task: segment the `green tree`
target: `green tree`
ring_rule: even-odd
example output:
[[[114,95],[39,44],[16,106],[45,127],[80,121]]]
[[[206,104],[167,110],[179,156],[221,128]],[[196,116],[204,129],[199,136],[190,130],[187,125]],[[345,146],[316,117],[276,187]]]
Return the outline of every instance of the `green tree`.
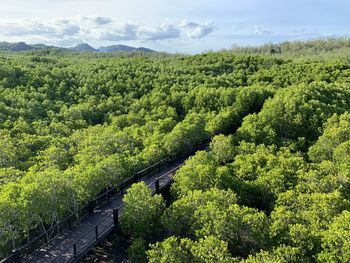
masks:
[[[224,263],[233,262],[233,259],[227,249],[227,243],[212,236],[207,236],[209,237],[199,239],[199,241],[193,241],[186,238],[180,239],[173,236],[168,238],[161,242],[151,245],[151,249],[147,251],[148,262],[155,263],[189,262],[200,263],[222,262]]]
[[[268,232],[269,220],[265,214],[254,209],[237,205],[231,205],[226,209],[222,209],[211,202],[206,205],[200,207],[196,210],[194,215],[195,219],[194,229],[197,237],[206,237],[212,235],[228,243],[228,247],[232,255],[241,256],[246,256],[259,250],[265,248],[268,244]]]
[[[189,191],[198,190],[205,190],[215,186],[218,181],[218,177],[216,175],[216,170],[218,166],[217,162],[214,158],[214,156],[209,153],[205,151],[199,151],[193,156],[186,160],[185,164],[179,169],[174,177],[174,182],[171,188],[174,194],[180,197],[186,195]]]
[[[231,255],[228,250],[228,244],[214,236],[209,236],[204,238],[200,238],[199,241],[193,242],[190,250],[193,256],[193,262],[198,263],[204,263],[219,262],[226,263],[233,262],[233,259]]]
[[[350,218],[350,211],[344,211],[343,213],[334,218],[329,227],[324,233],[322,239],[322,246],[323,250],[319,253],[317,258],[319,262],[350,262],[350,224],[349,226]]]
[[[128,252],[128,259],[133,263],[145,263],[147,262],[146,251],[146,241],[141,238],[136,238],[132,240],[132,243],[128,249],[127,254]]]
[[[304,258],[311,258],[316,253],[320,252],[321,246],[321,232],[327,229],[334,216],[336,216],[344,210],[349,209],[350,203],[337,191],[326,194],[322,193],[300,194],[291,190],[280,195],[275,208],[271,215],[271,221],[270,234],[273,240],[279,244],[281,243],[299,248]]]
[[[278,151],[275,146],[257,145],[243,142],[236,148],[237,154],[234,158],[234,160],[229,166],[232,178],[237,178],[231,182],[231,187],[237,194],[240,200],[240,203],[269,211],[272,209],[275,200],[279,194],[291,189],[297,184],[298,174],[306,169],[305,161],[300,153],[293,153],[287,148],[280,148]]]
[[[151,189],[146,186],[144,182],[140,182],[132,185],[127,191],[126,195],[123,198],[124,207],[123,210],[123,215],[121,223],[122,229],[127,233],[134,237],[146,237],[157,230],[159,226],[160,217],[165,207],[164,201],[160,195],[156,195],[152,196]]]
[[[315,162],[320,162],[326,160],[333,160],[334,152],[339,145],[350,140],[350,113],[347,112],[339,116],[335,114],[329,119],[325,125],[323,134],[319,138],[315,144],[309,148],[309,152],[308,153],[311,160]]]
[[[291,263],[310,262],[307,258],[303,258],[298,248],[287,246],[282,245],[282,246],[275,248],[271,251],[262,251],[254,255],[250,255],[247,259],[241,261],[241,263]]]
[[[220,190],[213,188],[207,191],[197,190],[188,192],[186,195],[172,203],[170,207],[165,211],[162,217],[162,221],[166,228],[171,231],[177,235],[181,235],[185,236],[190,234],[194,234],[193,229],[195,221],[196,220],[194,216],[195,212],[201,207],[209,203],[212,203],[221,208],[224,209],[228,208],[228,206],[237,202],[236,195],[230,190]]]
[[[340,85],[329,85],[322,83],[313,83],[309,85],[302,84],[279,90],[276,94],[273,99],[268,99],[259,114],[247,116],[238,132],[238,139],[259,143],[263,143],[280,145],[291,145],[304,150],[319,136],[322,126],[333,113],[342,113],[349,109],[348,107],[350,98],[348,89]]]
[[[196,149],[196,145],[207,139],[208,135],[205,130],[205,126],[206,124],[204,116],[196,113],[188,114],[184,120],[176,125],[173,130],[164,137],[164,147],[168,154],[182,154],[192,150]]]
[[[17,155],[17,151],[16,146],[14,142],[14,139],[11,138],[10,133],[5,130],[0,130],[0,167],[14,167],[16,164],[18,158]]]
[[[17,182],[23,177],[25,173],[24,172],[19,170],[12,167],[8,168],[0,168],[0,188],[2,184],[3,185],[7,184],[11,182]]]
[[[149,263],[169,263],[188,262],[192,262],[192,256],[190,251],[191,243],[190,239],[180,239],[173,236],[168,238],[161,242],[157,242],[157,243],[150,246],[150,250],[146,252]]]
[[[235,150],[233,142],[233,136],[216,135],[211,141],[210,146],[210,150],[214,157],[218,163],[226,163],[232,160],[233,160],[235,154]]]
[[[0,244],[0,255],[5,257],[7,251],[14,248],[19,245],[22,235],[22,231],[26,228],[25,219],[23,211],[21,207],[22,203],[20,199],[20,194],[22,190],[19,184],[14,183],[10,182],[3,187],[1,187],[0,200],[0,235],[1,239]]]

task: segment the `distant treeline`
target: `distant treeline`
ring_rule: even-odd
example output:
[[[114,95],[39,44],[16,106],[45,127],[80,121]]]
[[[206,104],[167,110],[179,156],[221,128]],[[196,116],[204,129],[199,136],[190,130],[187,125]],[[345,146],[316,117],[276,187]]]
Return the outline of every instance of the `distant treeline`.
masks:
[[[268,43],[264,45],[255,47],[235,46],[232,48],[232,52],[239,54],[247,54],[272,55],[280,57],[289,58],[299,58],[303,59],[307,58],[328,59],[342,59],[349,60],[350,56],[350,39],[346,38],[329,38],[327,39],[320,39],[305,41],[289,41],[281,43]]]

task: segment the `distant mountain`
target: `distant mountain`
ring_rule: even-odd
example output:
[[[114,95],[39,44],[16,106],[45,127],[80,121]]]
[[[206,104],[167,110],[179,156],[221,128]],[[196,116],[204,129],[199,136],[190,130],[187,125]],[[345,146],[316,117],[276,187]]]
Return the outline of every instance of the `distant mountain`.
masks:
[[[29,45],[24,42],[11,43],[7,42],[0,42],[0,52],[22,52],[34,50],[42,50],[57,49],[61,50],[65,48],[63,48],[51,46],[47,46],[43,44],[39,44]]]
[[[99,51],[88,44],[87,43],[84,43],[80,44],[70,49],[76,52],[97,52]]]
[[[4,52],[8,52],[11,51],[12,47],[12,44],[5,42],[0,42],[0,51]]]
[[[114,45],[102,47],[96,49],[88,44],[87,43],[83,43],[71,48],[65,48],[52,46],[48,46],[43,44],[36,44],[30,45],[23,42],[14,43],[4,42],[0,42],[0,52],[20,52],[36,50],[59,50],[63,52],[76,52],[80,53],[87,52],[99,52],[103,53],[122,52],[145,52],[143,53],[157,52],[147,48],[141,47],[137,48],[125,45]]]
[[[44,44],[32,44],[31,46],[38,50],[46,49],[51,48],[59,48],[61,47],[49,46],[48,46]]]
[[[152,52],[157,52],[155,51],[154,50],[142,47],[140,47],[136,49],[138,51],[147,53]]]
[[[35,48],[23,42],[13,43],[4,42],[0,42],[0,51],[7,52],[13,52],[26,51],[34,49]]]
[[[119,51],[125,52],[129,52],[134,50],[135,48],[129,46],[123,45],[113,45],[109,46],[101,47],[99,49],[100,52],[121,52]]]
[[[32,50],[35,48],[31,46],[26,44],[27,43],[21,42],[18,43],[15,43],[12,48],[11,51],[14,52],[27,51]]]
[[[154,52],[156,51],[146,48],[143,47],[137,48],[125,45],[112,45],[110,46],[100,47],[99,50],[99,52],[105,53],[110,52],[134,52],[136,51],[148,53],[150,52]]]

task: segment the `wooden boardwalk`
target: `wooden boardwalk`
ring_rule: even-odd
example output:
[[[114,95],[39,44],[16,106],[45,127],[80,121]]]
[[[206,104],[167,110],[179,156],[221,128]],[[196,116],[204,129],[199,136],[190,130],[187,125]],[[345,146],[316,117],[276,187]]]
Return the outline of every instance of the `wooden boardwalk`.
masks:
[[[75,225],[69,230],[65,230],[49,243],[29,256],[24,262],[28,263],[53,262],[58,263],[69,262],[73,262],[77,261],[95,245],[114,229],[113,210],[118,208],[119,214],[119,218],[122,214],[122,199],[125,192],[119,193],[114,197],[104,207],[94,211],[94,214],[88,217],[80,223]],[[156,189],[156,182],[158,179],[159,185],[159,189],[163,189],[171,183],[176,170],[180,168],[184,161],[185,160],[179,160],[161,171],[157,173],[140,179],[139,181],[144,181],[155,193]]]

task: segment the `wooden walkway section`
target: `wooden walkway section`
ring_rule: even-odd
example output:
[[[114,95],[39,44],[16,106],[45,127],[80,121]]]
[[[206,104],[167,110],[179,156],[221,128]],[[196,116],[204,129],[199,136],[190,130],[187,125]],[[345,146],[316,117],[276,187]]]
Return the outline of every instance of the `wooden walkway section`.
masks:
[[[104,207],[94,211],[94,214],[88,217],[81,222],[75,225],[69,230],[65,230],[49,243],[29,256],[24,262],[29,263],[54,262],[54,263],[75,262],[77,261],[95,245],[103,239],[114,229],[114,222],[113,217],[114,209],[118,209],[119,213],[119,217],[122,216],[122,208],[123,206],[122,199],[125,192],[120,192],[109,201]],[[175,173],[181,166],[184,162],[184,158],[176,162],[159,172],[152,175],[141,178],[139,181],[143,181],[152,189],[155,194],[157,185],[159,182],[159,188],[160,190],[171,184]]]

